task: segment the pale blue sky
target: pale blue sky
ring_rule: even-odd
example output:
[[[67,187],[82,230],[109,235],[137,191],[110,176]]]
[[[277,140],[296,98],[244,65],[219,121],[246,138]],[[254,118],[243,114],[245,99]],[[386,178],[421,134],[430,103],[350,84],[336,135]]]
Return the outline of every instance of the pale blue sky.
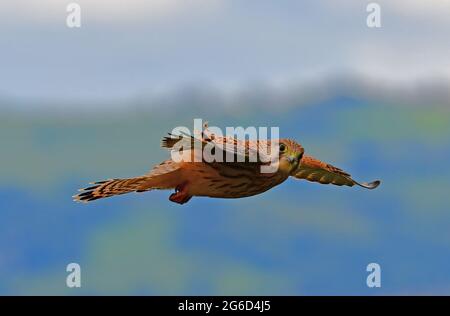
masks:
[[[418,80],[441,78],[446,81],[450,76],[450,21],[446,18],[450,13],[450,3],[444,0],[426,1],[416,0],[378,1],[382,10],[382,29],[371,29],[366,26],[366,6],[369,1],[353,0],[336,1],[326,0],[291,1],[179,0],[128,1],[84,0],[77,1],[82,7],[82,28],[70,29],[65,26],[67,0],[19,0],[2,4],[0,11],[0,96],[15,99],[36,100],[59,99],[70,100],[87,99],[110,100],[143,96],[168,89],[192,85],[215,86],[222,90],[239,88],[253,82],[284,86],[290,83],[323,80],[335,75],[356,75],[375,78],[391,84],[413,84]]]

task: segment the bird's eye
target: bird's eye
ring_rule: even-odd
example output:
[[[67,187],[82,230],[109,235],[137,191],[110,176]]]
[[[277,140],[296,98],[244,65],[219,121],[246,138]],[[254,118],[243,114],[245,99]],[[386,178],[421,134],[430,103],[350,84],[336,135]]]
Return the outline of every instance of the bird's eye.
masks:
[[[279,147],[280,152],[285,152],[286,150],[286,145],[282,144],[280,144]]]

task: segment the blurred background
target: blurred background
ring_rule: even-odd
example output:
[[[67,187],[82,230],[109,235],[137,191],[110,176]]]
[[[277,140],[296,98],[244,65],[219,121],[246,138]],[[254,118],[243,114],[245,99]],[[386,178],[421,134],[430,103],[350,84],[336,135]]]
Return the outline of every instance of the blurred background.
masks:
[[[66,27],[68,0],[15,0],[0,4],[0,294],[115,295],[119,294],[180,295],[307,295],[318,294],[363,295],[450,294],[450,171],[447,164],[450,156],[450,3],[444,0],[426,1],[417,0],[377,1],[381,8],[381,29],[366,26],[368,0],[265,1],[209,0],[81,0],[81,28]],[[360,181],[382,179],[382,186],[373,191],[290,180],[260,196],[233,200],[195,198],[182,207],[168,201],[169,191],[156,191],[101,200],[86,205],[73,203],[71,196],[90,181],[143,174],[170,154],[160,147],[160,138],[179,125],[192,127],[194,118],[201,118],[216,126],[279,126],[282,137],[292,137],[302,143],[308,153],[349,172]],[[381,265],[383,287],[375,289],[366,287],[366,266],[373,261]],[[81,264],[82,288],[66,288],[66,267],[71,261]]]

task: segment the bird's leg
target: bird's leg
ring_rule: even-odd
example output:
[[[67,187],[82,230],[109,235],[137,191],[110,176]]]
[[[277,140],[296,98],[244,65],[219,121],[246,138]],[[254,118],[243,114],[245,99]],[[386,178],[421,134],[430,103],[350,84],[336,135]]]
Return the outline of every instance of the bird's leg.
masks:
[[[192,196],[187,193],[187,183],[185,182],[176,187],[175,189],[175,193],[171,194],[169,198],[170,201],[180,204],[183,204],[189,201],[192,197]]]

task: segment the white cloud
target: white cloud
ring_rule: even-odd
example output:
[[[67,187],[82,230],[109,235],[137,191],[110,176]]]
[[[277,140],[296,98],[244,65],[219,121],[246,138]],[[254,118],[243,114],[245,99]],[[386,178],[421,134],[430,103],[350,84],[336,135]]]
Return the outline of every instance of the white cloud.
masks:
[[[397,14],[405,15],[428,16],[432,15],[435,16],[444,16],[448,18],[450,11],[450,0],[434,0],[430,1],[422,0],[411,0],[389,1],[383,1],[383,3],[387,8],[395,10]]]
[[[292,82],[321,80],[336,74],[358,74],[382,80],[398,82],[414,81],[424,78],[450,78],[449,42],[450,24],[449,16],[450,0],[377,0],[382,9],[382,28],[373,30],[366,26],[366,6],[372,0],[310,0],[306,1],[288,0],[278,2],[271,0],[127,0],[78,0],[85,20],[81,30],[69,30],[65,26],[65,6],[71,1],[43,0],[16,0],[0,5],[0,20],[9,19],[9,27],[0,29],[0,44],[6,44],[0,66],[4,79],[0,78],[0,92],[17,96],[51,96],[58,94],[64,97],[132,96],[159,87],[169,88],[203,82],[224,87],[239,87],[253,81],[286,85]]]
[[[25,18],[43,21],[43,18],[50,19],[59,19],[66,15],[66,6],[70,3],[74,2],[81,6],[82,14],[87,16],[90,20],[111,21],[126,21],[138,19],[167,18],[179,14],[201,12],[207,12],[220,6],[222,0],[117,0],[78,0],[74,1],[66,0],[16,0],[12,1],[5,1],[0,7],[0,16],[3,15],[3,18]]]
[[[421,16],[440,15],[448,17],[450,13],[450,0],[368,0],[364,1],[360,0],[341,0],[338,2],[334,0],[322,0],[317,2],[325,9],[334,10],[353,10],[359,8],[365,9],[369,3],[376,3],[380,5],[382,11],[392,11],[398,14],[406,16]]]

